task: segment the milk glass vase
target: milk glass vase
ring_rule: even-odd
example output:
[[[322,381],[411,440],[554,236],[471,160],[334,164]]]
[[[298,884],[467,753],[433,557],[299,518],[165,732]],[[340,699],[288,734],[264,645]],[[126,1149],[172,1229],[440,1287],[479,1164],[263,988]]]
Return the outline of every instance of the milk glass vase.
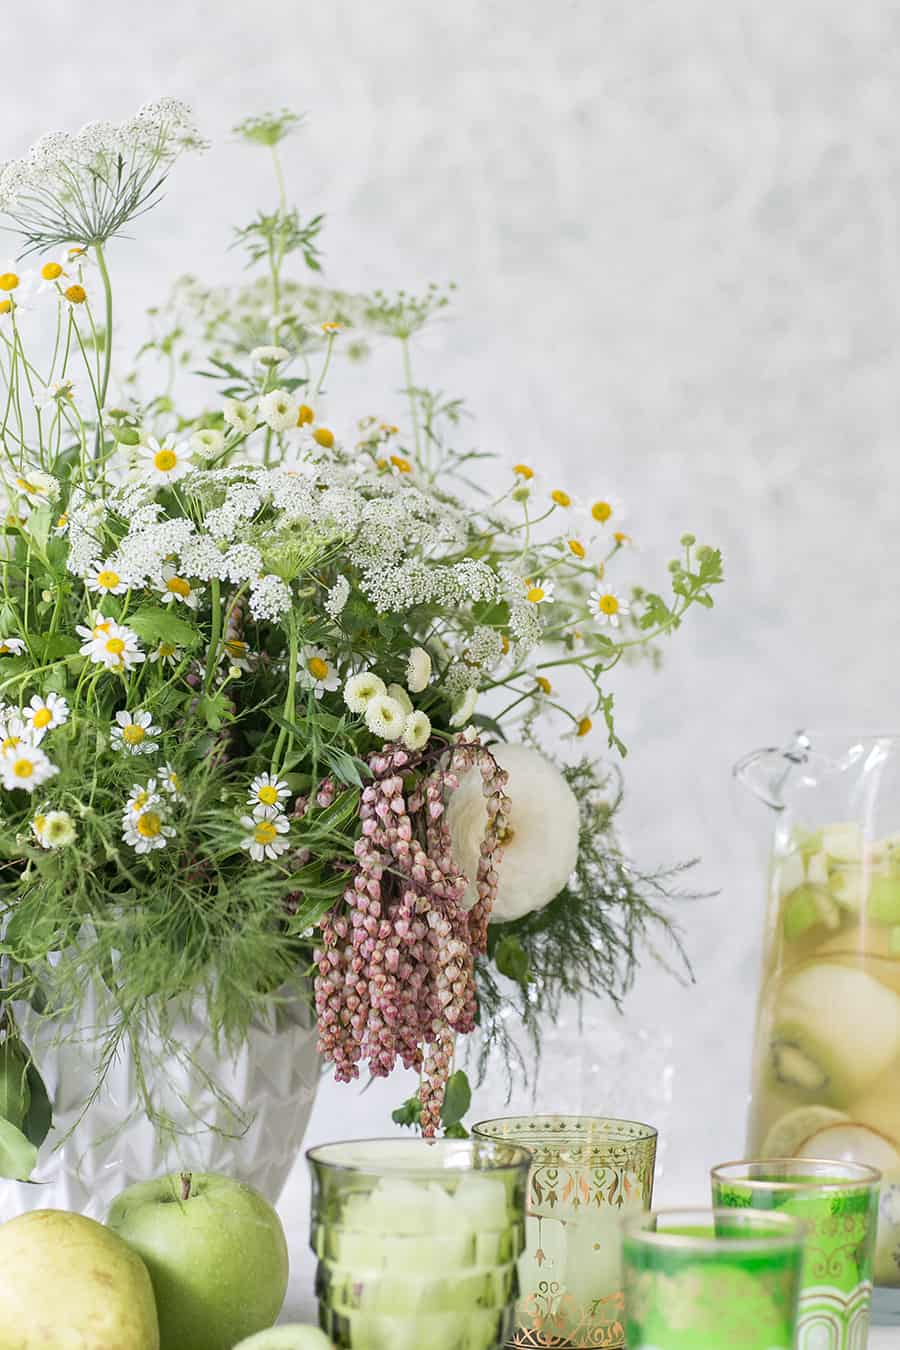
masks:
[[[785,748],[755,751],[736,766],[736,778],[771,809],[773,829],[768,870],[768,897],[762,976],[758,1008],[747,1153],[752,1158],[802,1157],[840,1160],[870,1165],[883,1173],[874,1274],[878,1286],[873,1304],[873,1321],[900,1318],[900,735],[827,735],[800,732]]]
[[[525,1246],[525,1200],[530,1157],[522,1148],[477,1140],[388,1139],[330,1144],[307,1153],[312,1179],[311,1246],[318,1260],[316,1278],[320,1325],[339,1350],[496,1350],[511,1332],[518,1288],[517,1261]]]
[[[577,1347],[581,1350],[622,1347],[625,1343],[623,1279],[621,1257],[621,1217],[651,1208],[657,1133],[652,1126],[609,1118],[535,1116],[503,1118],[476,1124],[472,1136],[521,1144],[532,1158],[528,1195],[528,1244],[519,1264],[521,1291],[514,1330],[505,1344],[510,1347]]]

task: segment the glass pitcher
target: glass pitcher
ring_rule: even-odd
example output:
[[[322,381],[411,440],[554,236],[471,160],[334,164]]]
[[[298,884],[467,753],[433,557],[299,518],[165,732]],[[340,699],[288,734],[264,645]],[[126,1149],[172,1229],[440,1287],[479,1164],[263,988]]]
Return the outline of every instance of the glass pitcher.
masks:
[[[900,1312],[900,733],[857,737],[798,733],[787,748],[758,750],[735,765],[735,777],[774,811],[763,966],[756,1027],[748,1147],[750,1157],[815,1157],[867,1163],[883,1171],[875,1279],[895,1291],[886,1301]]]

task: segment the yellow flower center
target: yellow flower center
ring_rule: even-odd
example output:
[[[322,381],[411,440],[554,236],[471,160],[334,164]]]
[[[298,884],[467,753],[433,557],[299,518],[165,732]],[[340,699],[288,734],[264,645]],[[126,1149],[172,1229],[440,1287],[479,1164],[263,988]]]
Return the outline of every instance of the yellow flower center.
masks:
[[[56,280],[62,274],[63,270],[62,266],[56,262],[50,262],[43,265],[41,269],[41,275],[43,279],[50,281]]]
[[[156,469],[161,472],[170,472],[177,465],[177,457],[174,451],[169,448],[163,448],[155,453],[153,459],[153,464]]]
[[[536,682],[540,690],[546,695],[550,695],[552,691],[552,687],[550,681],[545,677],[539,675],[536,679]]]
[[[13,303],[10,299],[5,299],[0,302],[0,314],[8,314],[12,311]]]
[[[96,580],[98,585],[104,589],[115,589],[120,583],[120,576],[114,570],[108,569],[102,569],[98,574]]]
[[[263,785],[258,789],[257,796],[259,801],[264,805],[271,806],[277,804],[279,798],[278,789],[273,785]]]
[[[160,642],[158,649],[158,655],[163,658],[166,658],[174,656],[177,649],[174,644],[165,642]]]
[[[178,773],[172,769],[168,776],[168,781],[170,789],[176,793],[180,791],[180,779]]]
[[[514,473],[527,481],[534,477],[534,472],[532,468],[525,464],[515,464],[513,468]]]
[[[229,655],[240,657],[246,654],[248,650],[248,644],[242,640],[236,639],[229,639],[224,642],[224,646]]]
[[[33,826],[36,832],[39,834],[43,832],[46,826],[46,816],[39,814],[33,818]]]
[[[570,507],[572,503],[571,498],[565,491],[557,489],[551,492],[551,498],[556,504],[564,508]]]
[[[108,632],[112,621],[104,619],[94,625],[92,632],[95,638],[103,634]]]
[[[183,598],[187,598],[191,593],[191,587],[189,581],[177,576],[173,576],[166,581],[166,590]]]
[[[612,508],[611,504],[605,501],[597,501],[592,504],[591,509],[591,514],[594,520],[604,524],[612,515]]]
[[[162,823],[161,819],[158,813],[151,811],[142,813],[138,820],[136,828],[138,833],[145,838],[152,838],[156,837],[160,834]]]
[[[68,523],[68,517],[66,513],[62,513],[57,519],[56,524],[56,529],[63,529]]]
[[[329,429],[325,427],[319,427],[313,433],[313,439],[321,446],[325,448],[329,448],[333,447],[335,440],[333,432]]]
[[[269,821],[263,820],[256,824],[254,832],[254,839],[256,843],[263,845],[268,845],[277,837],[277,830],[274,824]]]
[[[540,603],[545,597],[545,590],[540,586],[534,585],[530,585],[526,592],[526,597],[528,601],[535,604]]]
[[[0,275],[0,290],[8,292],[12,291],[18,287],[20,283],[20,277],[14,272],[5,272]]]
[[[14,762],[13,771],[15,777],[28,780],[34,773],[34,761],[26,757],[22,757]]]
[[[42,707],[35,711],[32,717],[32,724],[37,729],[44,729],[53,719],[53,713],[48,707]]]
[[[620,545],[626,544],[630,542],[630,536],[626,533],[620,531],[616,531],[613,536],[616,543]]]
[[[313,410],[309,405],[301,404],[298,411],[297,426],[303,426],[312,423],[314,419],[314,414]]]
[[[40,490],[37,486],[26,479],[21,477],[16,477],[16,483],[20,490],[27,493],[37,494]]]
[[[578,558],[583,560],[586,556],[586,552],[584,547],[579,540],[575,539],[568,540],[568,547],[572,554]]]
[[[146,804],[149,798],[147,790],[143,790],[135,795],[132,804],[132,810],[137,813],[141,811]]]
[[[124,652],[126,645],[125,641],[121,638],[117,637],[113,637],[108,639],[105,645],[105,650],[113,655],[120,655]]]
[[[602,613],[609,615],[613,615],[617,613],[620,607],[618,599],[613,594],[606,594],[601,596],[598,602],[598,607]]]
[[[508,654],[510,650],[510,642],[509,637],[504,633],[501,637],[501,647],[504,655]]]
[[[588,735],[592,729],[593,725],[591,718],[587,716],[580,718],[577,727],[577,733],[578,737],[583,737]]]
[[[144,727],[134,723],[130,723],[122,729],[123,740],[130,745],[135,745],[139,744],[145,739],[146,733]]]
[[[405,458],[398,455],[390,455],[390,463],[401,473],[410,473],[412,470],[412,464]]]
[[[307,669],[316,681],[321,681],[327,678],[329,671],[329,667],[326,661],[319,657],[313,656],[307,662]]]
[[[64,295],[67,300],[73,304],[83,304],[87,297],[84,287],[77,283],[74,283],[65,290]]]
[[[10,735],[3,740],[0,749],[5,752],[14,748],[21,743],[21,738],[14,735]]]
[[[341,328],[340,324],[336,322],[327,322],[322,324],[322,331],[328,334],[333,334],[339,332]]]

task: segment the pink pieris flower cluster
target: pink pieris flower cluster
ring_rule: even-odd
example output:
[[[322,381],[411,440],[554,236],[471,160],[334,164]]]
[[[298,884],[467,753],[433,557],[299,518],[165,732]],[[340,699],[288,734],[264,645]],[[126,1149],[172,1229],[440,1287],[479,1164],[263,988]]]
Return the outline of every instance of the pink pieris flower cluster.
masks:
[[[363,1060],[375,1076],[388,1076],[399,1057],[405,1067],[424,1070],[421,1097],[423,1134],[433,1135],[438,1128],[456,1034],[472,1032],[476,1018],[475,956],[485,951],[509,804],[504,792],[506,776],[487,749],[463,736],[447,751],[418,754],[391,744],[368,758],[374,781],[364,789],[360,808],[361,834],[355,848],[356,863],[342,902],[322,920],[320,948],[316,951],[316,997],[321,1053],[333,1062],[338,1081],[356,1079]],[[478,869],[476,902],[468,911],[462,907],[468,881],[454,860],[445,815],[447,799],[459,784],[458,774],[475,766],[480,769],[487,806],[487,822]]]

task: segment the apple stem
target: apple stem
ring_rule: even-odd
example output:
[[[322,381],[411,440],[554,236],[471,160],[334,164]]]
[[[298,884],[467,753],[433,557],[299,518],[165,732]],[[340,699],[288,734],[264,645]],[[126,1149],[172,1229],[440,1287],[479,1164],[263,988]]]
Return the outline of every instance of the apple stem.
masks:
[[[183,1172],[180,1177],[181,1183],[181,1201],[188,1201],[191,1197],[192,1174],[189,1172]]]

